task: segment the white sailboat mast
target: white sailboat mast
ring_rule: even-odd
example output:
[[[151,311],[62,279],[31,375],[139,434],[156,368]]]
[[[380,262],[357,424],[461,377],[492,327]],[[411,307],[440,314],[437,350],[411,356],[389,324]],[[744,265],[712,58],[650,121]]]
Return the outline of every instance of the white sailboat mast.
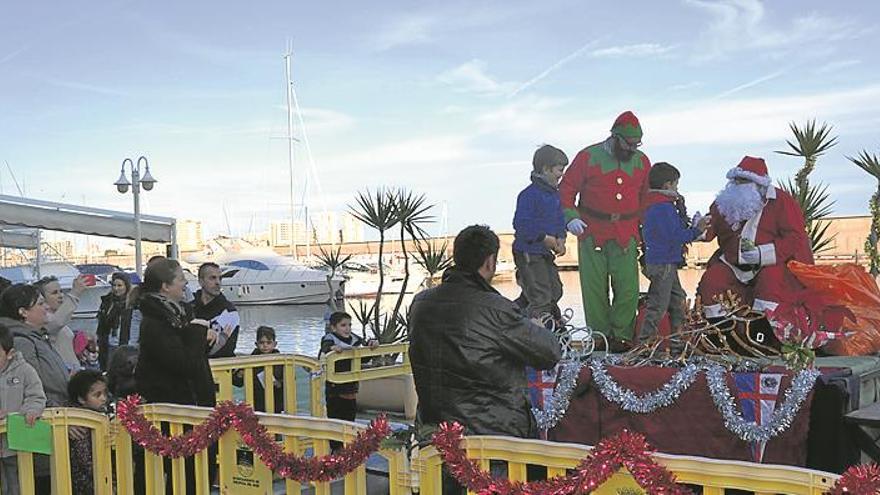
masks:
[[[291,92],[292,87],[291,70],[292,42],[288,42],[288,49],[284,56],[285,64],[286,86],[287,118],[288,163],[289,167],[290,193],[289,205],[290,209],[290,253],[294,260],[297,260],[296,243],[294,221],[295,214],[294,209],[294,190],[293,149],[294,145],[292,97]]]

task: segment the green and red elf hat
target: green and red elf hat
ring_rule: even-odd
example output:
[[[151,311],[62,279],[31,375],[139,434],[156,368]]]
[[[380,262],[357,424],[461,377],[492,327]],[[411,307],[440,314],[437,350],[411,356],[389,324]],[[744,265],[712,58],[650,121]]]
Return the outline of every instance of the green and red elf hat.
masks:
[[[626,138],[631,138],[642,139],[643,133],[638,118],[630,111],[626,111],[618,116],[611,129],[611,133]]]

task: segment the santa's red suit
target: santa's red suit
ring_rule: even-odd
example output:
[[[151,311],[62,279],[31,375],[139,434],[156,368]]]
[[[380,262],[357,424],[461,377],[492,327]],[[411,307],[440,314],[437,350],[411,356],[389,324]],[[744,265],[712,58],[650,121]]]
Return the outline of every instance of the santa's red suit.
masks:
[[[813,257],[802,211],[798,203],[791,195],[773,186],[763,159],[746,156],[738,166],[728,172],[729,186],[719,194],[709,210],[712,216],[706,241],[717,236],[719,247],[710,260],[697,289],[707,317],[725,316],[717,297],[729,291],[740,296],[743,303],[751,305],[753,309],[761,311],[775,308],[782,295],[802,287],[785,265],[791,259],[812,265]],[[739,186],[750,183],[754,184],[756,207],[752,209],[726,206],[733,194],[724,194]]]

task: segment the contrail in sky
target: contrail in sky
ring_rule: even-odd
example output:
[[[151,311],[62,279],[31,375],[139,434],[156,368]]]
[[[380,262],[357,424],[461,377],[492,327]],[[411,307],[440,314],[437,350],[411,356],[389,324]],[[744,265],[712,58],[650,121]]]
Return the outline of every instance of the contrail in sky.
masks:
[[[721,99],[741,91],[752,87],[773,79],[777,78],[786,73],[790,69],[782,69],[735,87],[720,94],[711,99],[716,100]]]
[[[592,41],[591,41],[572,53],[558,61],[533,78],[516,88],[508,97],[511,98],[515,96],[524,90],[530,87],[546,77],[554,71],[582,55],[588,50],[597,44],[601,39],[597,39]]]

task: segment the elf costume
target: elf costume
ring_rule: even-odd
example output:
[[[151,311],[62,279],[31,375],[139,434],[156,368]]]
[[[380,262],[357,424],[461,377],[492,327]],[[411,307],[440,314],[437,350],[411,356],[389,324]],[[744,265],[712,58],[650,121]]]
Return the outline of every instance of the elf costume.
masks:
[[[620,340],[631,340],[637,309],[639,286],[637,254],[640,216],[648,188],[649,158],[636,149],[628,160],[620,160],[613,152],[616,137],[641,140],[642,130],[639,121],[633,113],[628,111],[618,116],[611,130],[612,136],[607,140],[588,147],[579,152],[561,180],[559,187],[561,202],[567,222],[579,218],[587,225],[579,238],[579,268],[583,302],[587,324],[593,329]],[[613,302],[609,302],[609,282],[614,294]]]

